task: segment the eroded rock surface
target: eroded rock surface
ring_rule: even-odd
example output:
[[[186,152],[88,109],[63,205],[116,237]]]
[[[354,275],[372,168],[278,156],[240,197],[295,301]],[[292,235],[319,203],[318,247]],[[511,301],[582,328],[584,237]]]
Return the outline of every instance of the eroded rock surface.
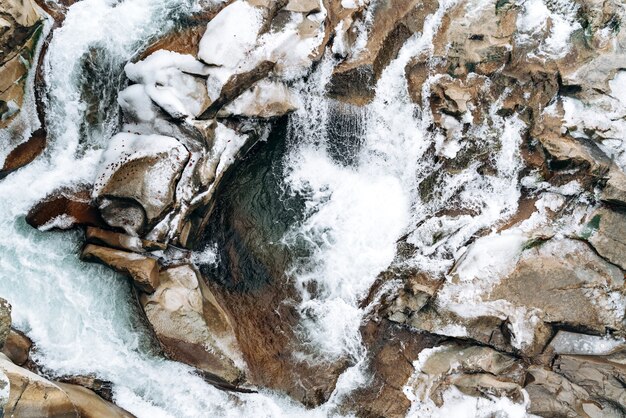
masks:
[[[239,384],[243,380],[244,372],[236,339],[230,319],[193,267],[186,265],[164,269],[159,276],[160,284],[152,295],[141,295],[140,300],[147,317],[164,349],[172,358],[194,366],[232,384]]]

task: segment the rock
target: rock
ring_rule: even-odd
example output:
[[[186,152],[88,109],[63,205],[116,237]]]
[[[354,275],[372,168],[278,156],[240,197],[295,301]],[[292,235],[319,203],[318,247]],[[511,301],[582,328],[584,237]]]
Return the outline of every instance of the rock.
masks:
[[[329,87],[329,96],[353,104],[362,105],[368,102],[373,98],[375,85],[383,70],[395,57],[406,40],[413,34],[422,30],[425,17],[437,9],[439,3],[435,0],[423,2],[414,0],[386,0],[378,3],[374,10],[366,45],[356,56],[350,57],[336,67],[333,72]]]
[[[78,414],[82,418],[133,418],[133,415],[111,403],[106,401],[98,396],[90,390],[80,386],[64,383],[56,382],[56,385],[64,392],[65,392],[75,408]]]
[[[137,109],[137,96],[142,95],[146,96],[174,119],[183,119],[190,116],[194,117],[200,115],[211,103],[205,85],[205,78],[209,72],[209,67],[197,60],[192,56],[164,50],[158,50],[141,61],[134,63],[128,63],[125,67],[125,73],[130,80],[136,83],[120,93],[119,103],[126,113],[145,111],[141,106]]]
[[[604,333],[607,328],[623,331],[623,307],[618,301],[623,299],[624,276],[620,269],[608,263],[599,257],[583,243],[567,239],[557,240],[553,239],[542,245],[526,250],[511,274],[501,280],[489,294],[488,300],[494,301],[503,299],[516,306],[538,309],[542,312],[543,321],[550,323],[557,323]]]
[[[256,44],[257,38],[264,24],[263,8],[253,6],[244,0],[232,3],[215,16],[208,24],[204,35],[200,42],[198,58],[207,64],[219,66],[234,67],[253,49]]]
[[[266,118],[279,117],[298,109],[298,105],[296,97],[287,86],[281,83],[261,80],[222,109],[218,114],[219,117],[238,116]]]
[[[588,392],[583,388],[569,381],[562,376],[553,372],[537,366],[530,366],[528,369],[528,383],[524,388],[528,394],[530,400],[529,413],[544,417],[575,417],[586,416],[584,405],[595,405],[596,403]]]
[[[95,245],[91,244],[87,244],[83,249],[81,255],[81,259],[88,261],[96,261],[104,264],[121,273],[128,275],[133,279],[135,286],[144,292],[149,293],[155,292],[159,285],[159,264],[155,259],[142,255]]]
[[[590,394],[603,406],[611,410],[611,406],[619,408],[619,412],[622,414],[626,413],[626,394],[623,388],[623,383],[626,376],[626,367],[623,362],[624,358],[623,353],[610,356],[586,356],[564,355],[558,356],[553,366],[554,371],[583,388]]]
[[[165,269],[160,273],[160,285],[152,295],[140,295],[140,300],[147,318],[166,353],[172,358],[198,368],[234,385],[241,383],[243,378],[243,363],[239,358],[239,351],[232,325],[229,318],[202,279],[189,264]]]
[[[5,159],[2,167],[0,170],[0,179],[31,162],[42,153],[46,145],[46,132],[42,129],[37,129],[28,140],[18,145],[8,153]]]
[[[402,389],[413,373],[414,369],[412,363],[417,360],[419,353],[426,348],[430,348],[437,344],[441,338],[425,333],[414,333],[387,320],[377,321],[371,320],[361,328],[361,332],[371,358],[368,364],[368,371],[372,378],[351,393],[341,404],[342,413],[371,417],[405,417],[411,405]]]
[[[7,401],[0,410],[4,416],[19,417],[50,417],[67,418],[72,417],[79,418],[132,418],[133,415],[102,399],[93,392],[82,387],[64,383],[52,382],[12,363],[4,354],[0,354],[0,386],[3,379],[11,386]]]
[[[92,375],[79,375],[77,376],[63,376],[57,380],[60,382],[82,387],[94,392],[103,399],[112,403],[113,396],[112,383],[107,381],[102,380]]]
[[[199,119],[209,119],[215,116],[219,110],[234,100],[260,80],[266,78],[273,69],[275,64],[274,62],[265,60],[261,62],[255,67],[252,70],[232,75],[221,87],[219,95],[207,109],[199,117]]]
[[[289,0],[288,4],[284,7],[284,11],[285,10],[293,12],[305,13],[307,14],[312,13],[316,13],[320,11],[320,2],[317,0]]]
[[[609,177],[604,188],[601,192],[600,197],[604,202],[617,205],[624,207],[626,206],[626,175],[620,170],[614,167],[609,172]]]
[[[3,348],[2,349],[2,353],[8,357],[15,365],[23,366],[29,360],[29,356],[32,345],[32,341],[23,333],[15,329],[11,329]]]
[[[94,244],[103,245],[127,251],[141,253],[146,251],[161,250],[165,250],[167,246],[160,243],[141,239],[137,237],[112,231],[94,227],[87,227],[85,235],[87,241]]]
[[[556,109],[556,114],[544,113],[541,124],[534,127],[533,134],[541,143],[543,147],[555,161],[567,161],[577,165],[585,167],[589,173],[598,177],[605,175],[613,163],[609,157],[592,141],[584,138],[578,138],[571,135],[562,127],[563,110],[560,104]]]
[[[444,307],[428,306],[417,312],[409,315],[404,318],[394,315],[389,319],[405,323],[419,330],[439,335],[443,335],[460,338],[469,338],[473,340],[490,346],[503,351],[510,352],[514,351],[509,338],[505,331],[507,323],[506,320],[496,315],[477,315],[473,317],[465,317],[455,314]],[[548,338],[542,342],[546,343]],[[543,345],[538,349],[543,349]]]
[[[549,351],[557,355],[592,355],[596,356],[603,355],[607,355],[622,351],[626,351],[626,342],[621,339],[615,339],[608,336],[598,336],[559,330],[551,341],[546,351]]]
[[[0,7],[2,14],[0,37],[0,129],[7,127],[19,112],[23,102],[26,88],[26,81],[29,71],[32,66],[36,47],[43,28],[43,22],[38,14],[35,3],[31,0],[5,0]]]
[[[31,209],[26,216],[26,222],[33,227],[44,230],[57,229],[70,229],[80,225],[101,226],[106,226],[96,207],[93,206],[91,202],[90,191],[85,187],[80,186],[76,189],[61,189],[54,192],[49,195]]]
[[[456,77],[460,77],[472,72],[483,75],[491,75],[509,60],[509,53],[516,29],[516,13],[515,8],[509,7],[500,8],[490,5],[486,7],[476,7],[473,13],[467,13],[467,2],[460,2],[444,15],[442,22],[433,41],[434,49],[433,56],[445,60],[446,72]]]
[[[506,396],[517,402],[521,402],[523,398],[521,390],[525,377],[525,372],[522,364],[514,358],[498,352],[488,347],[472,346],[465,346],[457,344],[447,344],[425,351],[418,364],[415,373],[406,385],[422,395],[420,401],[427,401],[428,397],[437,407],[443,404],[442,393],[452,385],[471,396]]]
[[[4,299],[0,298],[0,349],[4,346],[10,334],[11,330],[11,305]]]
[[[27,417],[74,417],[79,418],[80,415],[68,395],[57,385],[25,369],[19,367],[12,363],[4,354],[0,354],[0,374],[4,374],[10,382],[10,394],[7,403],[4,407],[4,416]]]
[[[441,280],[435,280],[423,274],[418,273],[409,275],[403,282],[404,286],[398,293],[394,300],[385,303],[389,319],[396,322],[405,322],[408,316],[420,311],[431,299],[435,294],[442,282]]]
[[[174,203],[174,193],[176,184],[189,157],[189,153],[185,147],[174,138],[157,135],[141,135],[126,133],[119,133],[112,138],[104,155],[104,159],[92,195],[97,199],[103,217],[110,226],[124,228],[128,234],[135,235],[146,225],[153,225]]]
[[[603,207],[590,214],[586,230],[582,234],[590,234],[587,239],[599,254],[608,261],[626,270],[626,214],[620,211],[616,211]]]

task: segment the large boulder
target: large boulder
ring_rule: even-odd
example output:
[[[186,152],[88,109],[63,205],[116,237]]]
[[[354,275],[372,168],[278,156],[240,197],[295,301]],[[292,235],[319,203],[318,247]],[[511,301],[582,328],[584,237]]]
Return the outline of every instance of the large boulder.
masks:
[[[624,352],[606,356],[592,356],[562,355],[557,358],[553,367],[555,371],[577,385],[583,388],[600,404],[602,409],[606,409],[615,413],[616,408],[620,414],[626,414],[626,394],[623,388],[623,382],[626,375],[626,367],[624,363]]]
[[[0,143],[0,179],[15,170],[29,163],[43,151],[46,141],[45,130],[36,128],[37,121],[31,109],[25,112],[21,111],[24,106],[33,107],[34,89],[31,82],[33,70],[37,65],[37,47],[40,42],[44,27],[44,23],[34,0],[5,0],[0,5],[0,131],[4,131]]]
[[[12,363],[4,354],[0,354],[0,374],[6,377],[11,385],[8,400],[3,409],[4,416],[34,417],[72,417],[79,418],[80,416],[74,405],[66,393],[57,385],[35,374]]]
[[[83,387],[66,383],[54,382],[69,398],[81,418],[134,418],[134,415],[131,414],[115,405],[101,398],[91,390]]]
[[[583,388],[571,382],[564,377],[551,371],[538,366],[531,366],[528,370],[528,383],[524,388],[528,394],[530,402],[529,413],[544,417],[566,417],[595,416],[591,413],[598,409],[597,403],[589,393]]]
[[[147,318],[164,350],[171,358],[191,365],[231,384],[240,384],[244,376],[243,369],[244,365],[240,357],[238,346],[230,319],[194,268],[188,264],[164,269],[160,275],[160,285],[152,295],[141,294],[140,300]]]
[[[189,153],[185,147],[174,138],[157,135],[141,135],[126,133],[119,133],[112,138],[104,155],[104,160],[94,188],[93,195],[97,200],[103,217],[110,226],[124,228],[130,235],[136,235],[148,225],[154,225],[160,218],[174,203],[174,196],[176,184],[189,158]]]
[[[99,397],[93,392],[83,387],[50,381],[12,363],[4,354],[0,354],[0,413],[4,416],[32,418],[132,418],[133,415]],[[7,393],[5,388],[1,387],[4,383],[10,387],[8,397],[1,397]]]

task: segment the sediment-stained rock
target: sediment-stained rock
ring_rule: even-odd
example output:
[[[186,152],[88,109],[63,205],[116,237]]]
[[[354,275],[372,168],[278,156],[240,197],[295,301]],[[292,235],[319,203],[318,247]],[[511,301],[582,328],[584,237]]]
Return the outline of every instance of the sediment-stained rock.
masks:
[[[87,186],[80,186],[75,189],[61,189],[51,194],[38,203],[30,210],[26,216],[26,222],[33,227],[44,230],[57,229],[65,230],[73,228],[77,226],[106,226],[96,206],[92,204],[91,193]]]
[[[243,381],[244,372],[239,350],[230,319],[193,267],[189,265],[166,268],[160,273],[160,284],[152,295],[141,295],[140,300],[148,320],[165,351],[171,358],[191,365],[231,384],[238,384]]]

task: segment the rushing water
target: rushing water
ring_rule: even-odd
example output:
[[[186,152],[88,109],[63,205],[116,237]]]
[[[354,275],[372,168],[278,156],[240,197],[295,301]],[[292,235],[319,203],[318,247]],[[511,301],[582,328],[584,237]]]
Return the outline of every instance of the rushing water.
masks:
[[[277,393],[234,395],[219,391],[194,375],[189,367],[163,359],[152,346],[127,282],[104,267],[79,262],[77,255],[81,239],[78,233],[42,233],[27,226],[22,217],[34,203],[60,186],[92,181],[101,151],[117,125],[116,95],[123,83],[122,68],[145,44],[202,5],[190,0],[82,0],[71,7],[62,28],[55,30],[44,67],[48,89],[47,118],[50,145],[44,156],[0,182],[0,295],[12,302],[15,325],[26,332],[36,343],[35,359],[53,376],[93,373],[114,383],[115,402],[140,417],[255,416],[328,416],[335,402],[366,379],[361,369],[366,355],[358,328],[365,312],[357,306],[378,275],[394,261],[397,239],[410,232],[415,245],[427,246],[423,233],[411,227],[437,210],[420,201],[418,185],[436,166],[424,156],[436,138],[426,134],[427,117],[409,99],[403,71],[408,61],[417,54],[430,54],[431,40],[442,14],[454,2],[442,0],[440,10],[426,21],[424,33],[410,39],[380,78],[374,102],[363,110],[339,105],[324,98],[324,90],[335,63],[329,56],[322,61],[307,82],[299,85],[304,107],[289,119],[282,183],[285,190],[300,199],[302,217],[282,229],[281,244],[293,249],[304,248],[307,255],[296,262],[288,272],[302,293],[302,339],[327,358],[348,356],[354,365],[341,376],[329,404],[308,412]],[[448,180],[451,192],[457,182],[484,181],[475,189],[484,194],[482,201],[495,200],[484,214],[449,228],[462,232],[447,249],[452,251],[478,229],[492,224],[513,208],[506,206],[516,192],[516,156],[502,152],[493,157],[504,165],[498,177],[482,180],[461,175]],[[503,140],[515,141],[518,133],[514,121],[500,121]],[[449,263],[434,266],[427,259],[414,261],[426,269],[442,271]],[[445,206],[445,194],[436,203]],[[307,285],[315,281],[315,292]]]

